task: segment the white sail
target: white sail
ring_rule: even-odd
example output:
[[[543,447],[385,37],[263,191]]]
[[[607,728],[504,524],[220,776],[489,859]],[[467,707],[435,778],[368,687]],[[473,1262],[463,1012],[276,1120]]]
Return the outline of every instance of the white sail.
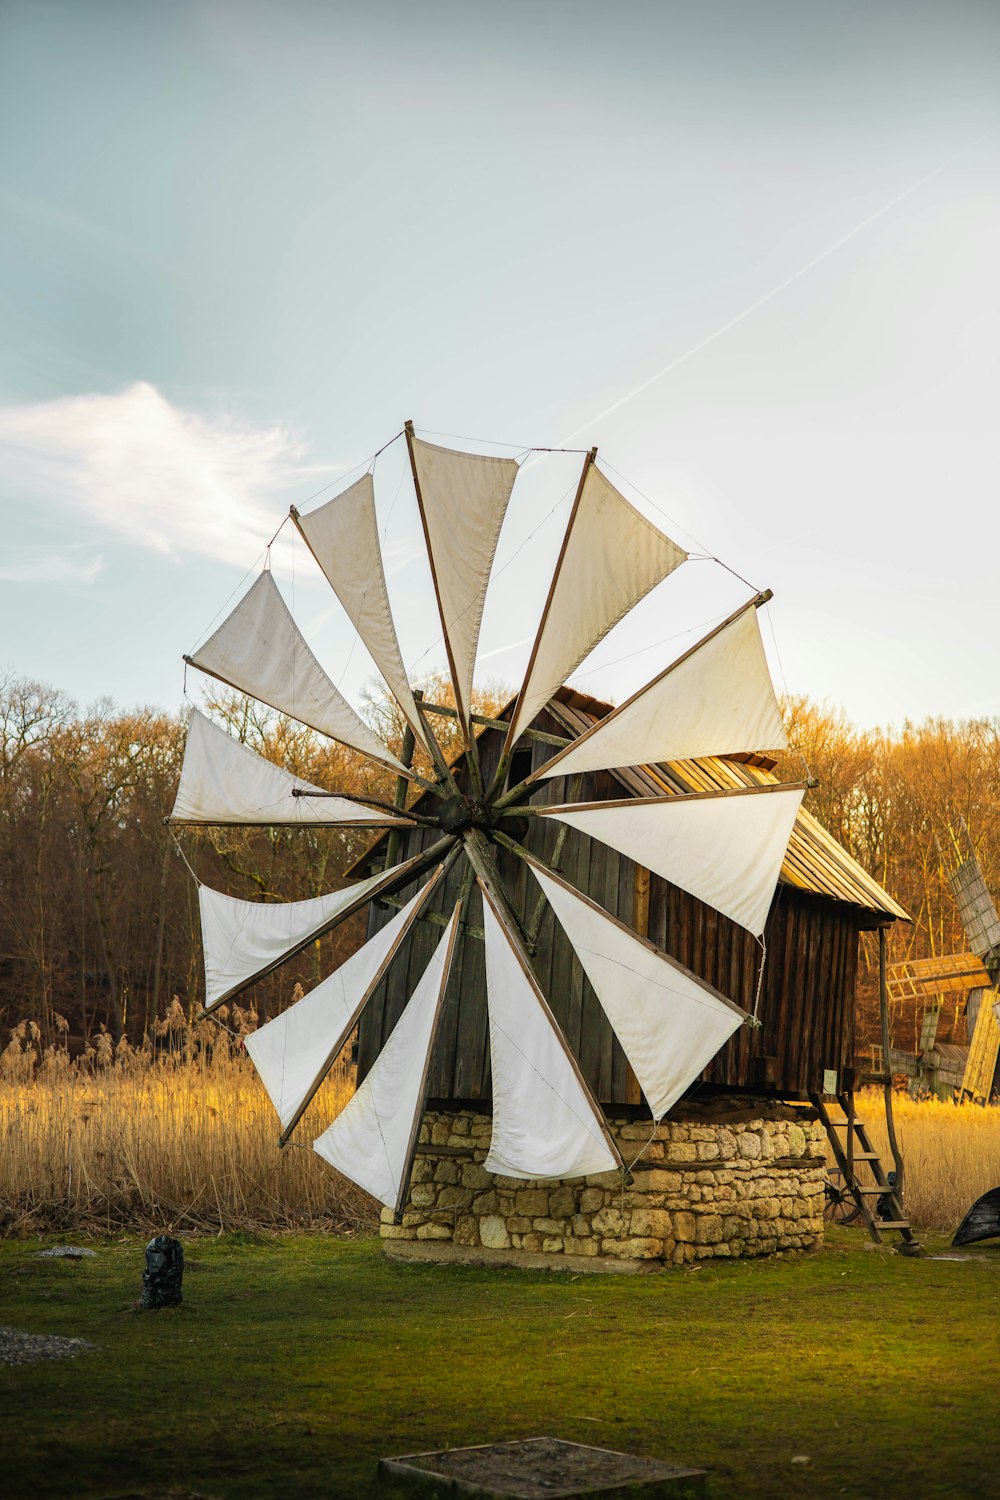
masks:
[[[398,771],[405,770],[400,761],[374,735],[324,672],[291,616],[270,571],[265,571],[209,640],[187,660],[201,670],[338,741]]]
[[[531,868],[567,936],[617,1036],[657,1121],[671,1108],[745,1019],[745,1013],[690,971],[633,934],[587,898],[533,862]]]
[[[240,825],[304,825],[413,826],[404,819],[393,819],[389,814],[340,797],[292,796],[293,789],[313,794],[322,790],[268,761],[196,710],[192,709],[178,790],[169,821],[175,824]]]
[[[314,1150],[343,1174],[389,1208],[399,1207],[410,1151],[423,1106],[426,1072],[443,995],[447,984],[459,913],[457,907],[425,972],[370,1072],[339,1116],[314,1143]]]
[[[787,739],[761,640],[756,609],[751,604],[723,630],[710,636],[542,768],[542,777],[570,775],[600,769],[786,747]]]
[[[578,504],[570,518],[566,538],[507,739],[508,749],[607,632],[658,583],[686,560],[688,554],[639,513],[591,463],[584,480]]]
[[[429,881],[381,930],[327,978],[306,995],[246,1038],[246,1048],[278,1114],[283,1129],[289,1126],[347,1042],[365,1004],[376,987],[415,918],[433,882]]]
[[[348,615],[417,738],[427,748],[425,736],[402,659],[386,587],[375,504],[374,485],[371,474],[366,474],[348,489],[304,517],[293,511],[294,522]]]
[[[504,1176],[530,1179],[579,1177],[615,1169],[620,1163],[610,1148],[600,1119],[569,1058],[541,992],[522,964],[485,891],[483,902],[492,1086],[492,1139],[484,1169]]]
[[[756,935],[762,935],[803,791],[779,789],[709,797],[672,797],[538,809],[540,815],[550,816],[606,844],[712,906]]]
[[[487,586],[500,531],[518,467],[514,460],[459,452],[412,439],[412,455],[419,488],[419,497],[444,633],[454,667],[456,705],[464,721],[468,723],[477,646]]]
[[[203,885],[198,888],[206,989],[205,1011],[210,1010],[258,978],[266,974],[334,924],[340,914],[361,904],[396,877],[403,866],[394,866],[343,890],[305,900],[275,903],[253,902],[234,898]]]

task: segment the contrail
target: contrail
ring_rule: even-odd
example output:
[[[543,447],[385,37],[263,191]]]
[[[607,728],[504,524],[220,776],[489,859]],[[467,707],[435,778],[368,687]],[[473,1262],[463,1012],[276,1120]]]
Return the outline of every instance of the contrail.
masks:
[[[895,195],[795,271],[749,305],[619,399],[560,440],[558,446],[563,448],[594,425],[619,409],[647,389],[720,338],[796,282],[909,196],[924,186],[973,147],[968,147],[948,159]]]

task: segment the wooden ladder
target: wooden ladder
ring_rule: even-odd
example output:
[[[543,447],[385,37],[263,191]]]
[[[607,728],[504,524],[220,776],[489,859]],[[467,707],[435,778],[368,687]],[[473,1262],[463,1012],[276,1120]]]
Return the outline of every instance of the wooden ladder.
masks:
[[[855,1114],[853,1094],[839,1093],[834,1096],[844,1118],[831,1118],[824,1095],[815,1093],[808,1096],[824,1126],[839,1170],[847,1190],[853,1198],[871,1237],[877,1243],[883,1243],[884,1231],[899,1235],[899,1252],[905,1254],[921,1254],[921,1248],[913,1233],[909,1222],[903,1214],[899,1200],[883,1169],[879,1153],[874,1150],[865,1125]],[[879,1218],[869,1199],[877,1200],[886,1195],[892,1203],[893,1213],[891,1218]],[[862,1163],[868,1166],[874,1179],[872,1183],[859,1182],[856,1166]]]

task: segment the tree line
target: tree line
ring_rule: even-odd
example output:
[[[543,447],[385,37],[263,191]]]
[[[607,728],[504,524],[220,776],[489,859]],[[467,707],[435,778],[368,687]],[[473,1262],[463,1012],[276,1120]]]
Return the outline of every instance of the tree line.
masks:
[[[66,1028],[78,1044],[102,1029],[138,1044],[176,996],[193,1011],[202,988],[197,891],[191,870],[206,884],[246,899],[304,899],[335,889],[373,838],[372,831],[313,829],[169,829],[164,822],[174,800],[183,750],[185,715],[146,707],[123,712],[105,700],[83,713],[61,691],[11,674],[0,680],[0,1026],[9,1028],[30,1017],[49,1041]],[[832,833],[915,918],[893,935],[893,958],[945,953],[967,946],[946,876],[955,860],[947,832],[965,819],[991,889],[1000,885],[1000,720],[930,720],[895,731],[858,729],[837,711],[798,697],[785,704],[793,750],[778,769],[799,778],[803,762],[819,781],[806,803]],[[393,801],[394,774],[242,696],[222,690],[204,704],[243,742],[313,783],[354,796]],[[358,944],[363,919],[356,917],[254,988],[257,1015],[266,1016],[288,999],[295,984],[313,985]],[[399,753],[404,726],[395,708],[373,695],[367,714],[390,748]],[[862,978],[862,1041],[873,1025],[875,992],[869,951],[865,951]],[[509,694],[494,687],[477,700],[478,711],[494,713]],[[428,700],[448,703],[446,686],[439,677],[427,684]],[[454,720],[437,719],[443,735],[456,735]],[[916,1045],[906,1034],[896,1036],[898,1046]]]

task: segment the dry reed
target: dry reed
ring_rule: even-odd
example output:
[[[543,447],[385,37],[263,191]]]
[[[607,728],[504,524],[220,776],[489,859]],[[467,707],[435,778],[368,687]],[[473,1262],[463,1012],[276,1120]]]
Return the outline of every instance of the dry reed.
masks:
[[[256,1015],[234,1008],[214,1022],[190,1024],[176,1001],[141,1048],[116,1047],[104,1032],[75,1060],[63,1047],[41,1048],[38,1027],[23,1021],[0,1057],[0,1235],[77,1230],[109,1233],[123,1229],[226,1230],[344,1229],[375,1223],[373,1202],[319,1159],[307,1146],[340,1110],[354,1091],[353,1071],[346,1055],[337,1063],[296,1131],[302,1145],[278,1150],[276,1115],[242,1047],[242,1036],[256,1024]],[[1000,1184],[1000,1110],[894,1096],[897,1131],[905,1158],[907,1211],[917,1228],[953,1229],[977,1197]],[[858,1108],[886,1165],[890,1165],[881,1092],[869,1089],[858,1096]]]
[[[977,1197],[1000,1185],[1000,1109],[928,1099],[919,1100],[899,1093],[893,1095],[893,1111],[897,1136],[904,1161],[905,1209],[915,1228],[954,1230]],[[883,1091],[868,1088],[857,1095],[857,1115],[865,1124],[887,1170],[892,1168],[885,1121]]]
[[[296,1135],[305,1145],[277,1149],[278,1119],[240,1043],[257,1018],[237,1009],[220,1017],[232,1030],[207,1022],[190,1025],[177,1002],[140,1049],[113,1045],[105,1033],[77,1060],[60,1047],[40,1048],[37,1026],[22,1022],[0,1060],[0,1233],[6,1236],[56,1230],[225,1230],[344,1229],[374,1222],[372,1201],[308,1150],[309,1144],[341,1109],[353,1092],[353,1071],[346,1056],[336,1064],[300,1124]]]

